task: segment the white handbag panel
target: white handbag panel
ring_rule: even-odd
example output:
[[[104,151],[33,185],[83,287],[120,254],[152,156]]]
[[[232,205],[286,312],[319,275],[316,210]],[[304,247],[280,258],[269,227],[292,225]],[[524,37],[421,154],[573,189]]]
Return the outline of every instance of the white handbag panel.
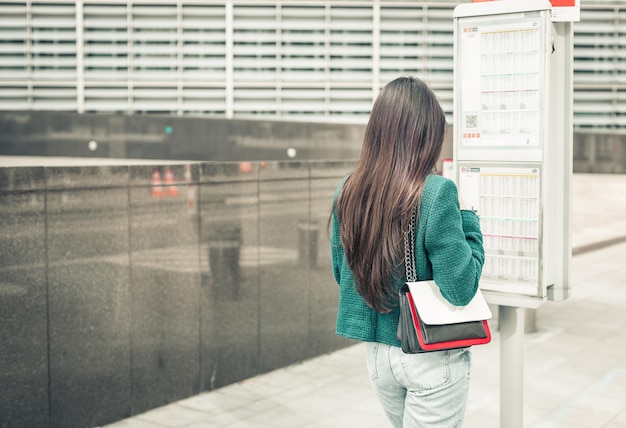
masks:
[[[407,282],[411,294],[416,308],[423,322],[432,325],[450,324],[491,319],[492,315],[488,305],[479,289],[469,304],[465,306],[454,306],[445,299],[441,293],[439,288],[433,280],[427,281]]]

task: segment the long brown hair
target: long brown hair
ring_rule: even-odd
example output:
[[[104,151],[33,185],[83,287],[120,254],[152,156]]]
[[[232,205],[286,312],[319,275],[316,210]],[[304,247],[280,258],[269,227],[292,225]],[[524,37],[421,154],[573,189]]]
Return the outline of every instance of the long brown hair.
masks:
[[[368,305],[379,312],[389,312],[395,304],[396,294],[392,280],[401,276],[404,250],[403,239],[403,226],[407,226],[413,210],[418,206],[426,177],[435,169],[445,135],[445,115],[435,95],[425,83],[414,77],[400,77],[387,84],[380,92],[373,106],[366,129],[360,157],[355,169],[346,181],[336,202],[335,210],[340,226],[341,241],[350,267],[354,275],[358,292]]]

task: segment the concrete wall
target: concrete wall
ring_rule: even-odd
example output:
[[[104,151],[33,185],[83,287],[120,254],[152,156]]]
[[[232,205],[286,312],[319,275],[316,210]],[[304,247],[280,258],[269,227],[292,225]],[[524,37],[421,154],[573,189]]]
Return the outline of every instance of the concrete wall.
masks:
[[[573,162],[573,166],[574,172],[581,173],[626,173],[626,133],[619,134],[614,132],[584,131],[579,131],[574,133]]]
[[[91,427],[109,423],[203,391],[209,390],[349,345],[349,341],[334,335],[338,291],[330,268],[330,250],[325,227],[335,186],[352,166],[349,162],[295,162],[131,164],[105,161],[104,165],[78,166],[0,167],[0,333],[0,427]],[[157,186],[155,170],[162,183]]]
[[[68,113],[62,112],[21,111],[17,112],[0,112],[0,155],[105,157],[109,158],[219,161],[290,160],[286,150],[293,147],[296,160],[333,159],[355,160],[359,155],[365,126],[356,124],[317,123],[259,120],[236,120],[163,116],[140,116]],[[575,129],[574,134],[574,172],[626,173],[626,133],[616,131],[586,130]],[[452,129],[449,129],[442,154],[443,158],[452,157]]]
[[[19,111],[15,112],[0,112],[0,155],[107,157],[113,158],[218,161],[264,160],[288,160],[287,148],[296,149],[296,159],[354,159],[358,157],[365,125],[255,120],[235,120],[168,116],[84,114],[61,112]]]

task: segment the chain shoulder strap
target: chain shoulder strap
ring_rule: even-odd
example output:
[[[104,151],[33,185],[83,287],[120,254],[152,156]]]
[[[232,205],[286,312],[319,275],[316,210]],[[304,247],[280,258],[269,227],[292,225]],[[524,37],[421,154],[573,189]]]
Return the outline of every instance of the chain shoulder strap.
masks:
[[[404,235],[405,257],[405,270],[408,282],[417,282],[417,277],[415,263],[415,239],[416,219],[417,207],[412,214],[410,223],[408,228]]]

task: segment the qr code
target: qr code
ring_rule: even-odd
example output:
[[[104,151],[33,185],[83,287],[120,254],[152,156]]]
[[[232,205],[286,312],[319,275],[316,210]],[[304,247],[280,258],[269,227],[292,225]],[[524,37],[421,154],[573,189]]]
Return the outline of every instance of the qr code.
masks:
[[[469,115],[465,115],[465,128],[473,129],[478,127],[478,115],[474,114],[467,114]]]

